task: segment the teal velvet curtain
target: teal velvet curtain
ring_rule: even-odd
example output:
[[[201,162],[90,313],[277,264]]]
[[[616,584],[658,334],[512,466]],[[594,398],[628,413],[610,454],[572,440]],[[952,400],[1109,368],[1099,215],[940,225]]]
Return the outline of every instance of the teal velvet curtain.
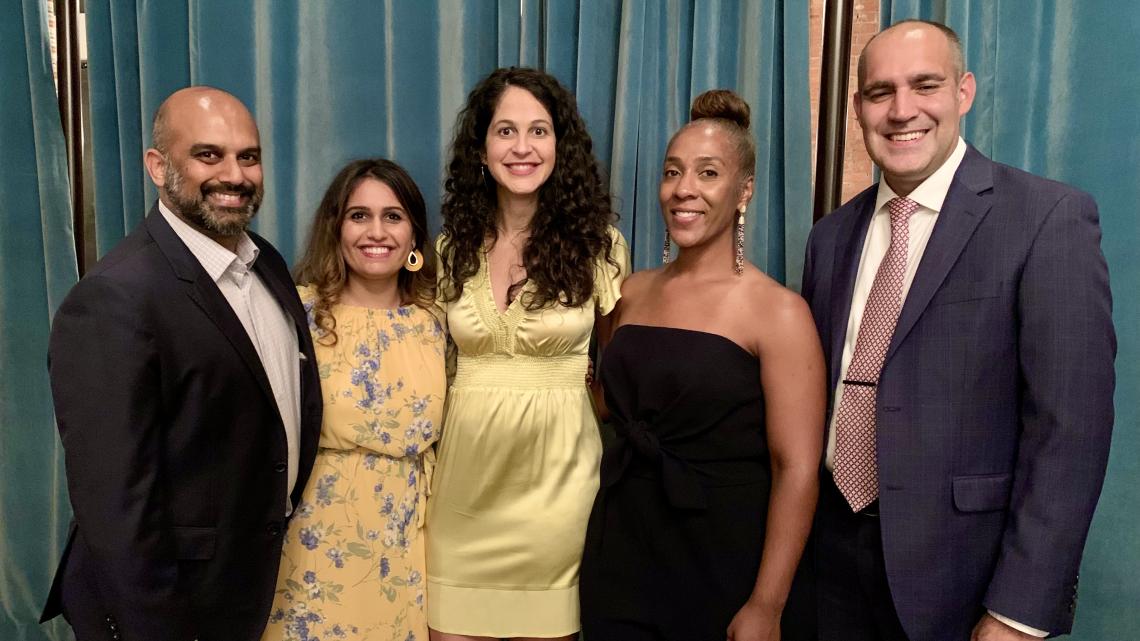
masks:
[[[655,195],[659,168],[669,134],[686,120],[690,98],[710,87],[733,87],[752,105],[758,154],[757,196],[751,209],[748,249],[753,260],[776,277],[798,286],[802,249],[810,224],[810,132],[807,77],[807,8],[805,3],[776,0],[511,0],[343,2],[260,2],[188,1],[122,3],[103,0],[88,3],[98,247],[103,254],[143,217],[154,193],[140,165],[152,113],[167,93],[189,84],[210,84],[233,92],[252,108],[261,128],[266,166],[266,200],[255,226],[290,258],[297,257],[320,193],[340,165],[355,157],[382,154],[406,166],[426,195],[433,229],[437,229],[442,174],[455,117],[472,85],[498,65],[526,65],[547,69],[575,92],[604,167],[610,168],[611,185],[637,268],[657,264],[664,232]]]
[[[1136,38],[1140,17],[1140,4],[1069,0],[995,3],[989,0],[882,0],[883,24],[911,17],[939,20],[955,28],[964,42],[967,67],[977,75],[978,92],[974,107],[965,120],[965,137],[991,158],[1080,188],[1094,195],[1099,206],[1103,234],[1102,247],[1108,261],[1114,300],[1114,320],[1119,342],[1117,361],[1116,420],[1107,478],[1083,558],[1073,641],[1140,639],[1140,458],[1140,355],[1140,262],[1137,251],[1140,232],[1136,208],[1140,200],[1140,42]]]
[[[668,135],[686,120],[690,98],[710,87],[734,88],[751,104],[758,152],[756,195],[749,213],[748,249],[751,259],[778,279],[798,288],[803,246],[810,227],[810,130],[808,96],[808,16],[806,3],[777,0],[432,0],[228,2],[224,0],[87,1],[97,248],[103,255],[141,220],[156,195],[140,164],[154,110],[167,94],[187,84],[210,84],[234,93],[249,105],[260,124],[266,169],[266,200],[255,226],[291,259],[298,255],[323,188],[343,163],[361,156],[386,155],[407,167],[426,195],[433,229],[437,229],[443,170],[455,116],[472,85],[498,65],[526,65],[547,69],[575,91],[612,189],[637,268],[658,264],[663,231],[656,198],[658,174]],[[9,8],[0,24],[0,111],[5,155],[0,182],[3,224],[0,228],[1,313],[0,504],[0,640],[71,639],[62,620],[46,627],[35,624],[61,548],[69,515],[44,363],[50,315],[76,277],[62,136],[52,88],[41,0],[2,0]]]
[[[46,366],[47,341],[52,314],[77,277],[66,162],[66,150],[53,82],[47,35],[47,18],[42,0],[4,0],[0,25],[0,147],[4,151],[0,179],[0,346],[0,590],[0,640],[19,641],[44,638],[47,633],[60,640],[70,634],[62,622],[40,628],[37,621],[66,532],[69,515],[59,442],[55,433]]]

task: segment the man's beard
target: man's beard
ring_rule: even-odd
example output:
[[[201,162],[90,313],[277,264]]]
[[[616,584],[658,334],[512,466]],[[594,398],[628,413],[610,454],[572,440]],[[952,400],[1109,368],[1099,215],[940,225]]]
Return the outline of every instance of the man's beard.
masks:
[[[165,164],[165,182],[164,191],[174,212],[198,228],[223,237],[232,237],[244,232],[259,209],[263,196],[263,189],[250,183],[236,184],[216,181],[210,181],[202,184],[198,194],[185,194],[185,179],[169,158]],[[249,199],[242,207],[222,207],[211,204],[207,197],[212,192],[239,194]]]

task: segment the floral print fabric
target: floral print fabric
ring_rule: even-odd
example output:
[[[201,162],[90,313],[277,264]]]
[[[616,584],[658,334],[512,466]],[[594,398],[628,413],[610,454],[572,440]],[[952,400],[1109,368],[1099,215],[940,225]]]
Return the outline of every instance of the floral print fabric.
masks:
[[[288,527],[275,600],[263,640],[304,641],[332,641],[338,639],[426,641],[424,511],[434,460],[433,443],[438,439],[443,412],[445,335],[437,318],[416,306],[384,310],[337,305],[332,309],[338,341],[333,347],[322,345],[310,311],[315,293],[304,287],[298,289],[310,315],[325,405],[320,447],[314,469]]]

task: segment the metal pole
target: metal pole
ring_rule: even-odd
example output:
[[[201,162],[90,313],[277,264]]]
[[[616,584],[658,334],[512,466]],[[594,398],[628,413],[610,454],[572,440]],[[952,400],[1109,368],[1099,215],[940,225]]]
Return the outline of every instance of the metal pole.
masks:
[[[851,42],[851,29],[854,0],[825,0],[824,28],[816,162],[816,179],[813,207],[813,221],[817,221],[841,204],[848,90],[848,79]]]
[[[73,229],[78,271],[81,276],[85,270],[85,235],[83,193],[83,149],[80,56],[78,38],[78,0],[53,0],[55,7],[58,56],[57,66],[58,74],[58,99],[61,119],[67,147],[67,165],[70,187],[73,216]]]

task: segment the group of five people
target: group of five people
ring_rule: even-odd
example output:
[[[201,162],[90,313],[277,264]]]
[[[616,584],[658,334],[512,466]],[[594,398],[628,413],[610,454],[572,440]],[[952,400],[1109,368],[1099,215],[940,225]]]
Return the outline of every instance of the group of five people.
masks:
[[[802,297],[746,261],[743,236],[756,181],[748,105],[729,90],[704,92],[666,148],[658,194],[667,229],[661,267],[630,274],[630,255],[573,95],[547,73],[499,68],[475,86],[458,117],[442,203],[443,231],[432,245],[423,198],[410,175],[388,159],[356,160],[341,169],[323,195],[292,282],[280,254],[247,228],[261,201],[262,180],[257,125],[237,98],[199,86],[177,91],[158,109],[145,165],[160,194],[152,214],[69,293],[54,322],[49,364],[75,519],[44,617],[64,613],[80,639],[544,639],[629,640],[779,639],[948,641],[1022,639],[1070,630],[1080,555],[1104,472],[1112,415],[1114,336],[1095,206],[1086,194],[988,161],[959,138],[959,123],[976,91],[953,32],[938,24],[907,20],[876,36],[861,55],[855,110],[883,180],[817,225],[809,240]],[[599,415],[615,430],[603,454]],[[592,338],[597,342],[597,381],[590,364]]]

